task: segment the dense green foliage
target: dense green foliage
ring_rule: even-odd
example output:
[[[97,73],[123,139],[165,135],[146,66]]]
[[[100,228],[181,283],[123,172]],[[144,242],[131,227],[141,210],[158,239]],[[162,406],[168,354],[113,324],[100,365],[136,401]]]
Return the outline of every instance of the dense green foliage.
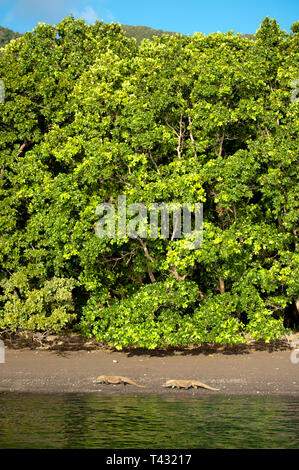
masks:
[[[15,38],[20,37],[20,34],[13,31],[7,28],[0,26],[0,48],[4,46],[9,43],[12,39],[17,39]]]
[[[5,103],[0,105],[0,206],[1,228],[0,251],[0,328],[58,331],[68,325],[115,346],[141,346],[151,348],[168,345],[180,346],[208,342],[231,343],[243,341],[244,333],[268,341],[283,334],[284,326],[290,326],[289,314],[298,298],[298,104],[291,101],[292,83],[298,76],[298,35],[283,33],[274,19],[265,18],[254,42],[231,33],[187,36],[178,35],[144,40],[138,48],[135,40],[126,37],[120,25],[98,23],[89,27],[81,20],[67,18],[55,27],[43,24],[5,47],[0,58],[0,76],[5,82]],[[116,207],[119,194],[126,195],[128,203],[177,202],[204,203],[204,243],[199,250],[187,250],[184,239],[101,239],[95,236],[96,206],[102,202],[112,202]]]
[[[124,31],[126,36],[130,38],[135,38],[139,46],[143,39],[148,39],[152,40],[155,36],[160,37],[163,35],[168,35],[173,36],[179,33],[172,32],[161,30],[154,29],[150,27],[145,26],[121,25],[121,27]],[[10,42],[10,40],[20,37],[20,34],[7,29],[0,26],[0,47],[2,47]],[[255,39],[255,36],[251,34],[246,34],[242,35],[248,39]],[[295,22],[293,26],[297,25]]]
[[[121,26],[124,31],[126,36],[130,38],[135,38],[138,45],[140,44],[143,39],[153,39],[154,36],[160,37],[165,34],[170,35],[174,35],[178,34],[174,32],[169,32],[161,30],[157,30],[149,27],[144,26],[122,25]],[[9,29],[0,26],[0,47],[2,47],[9,43],[13,39],[15,39],[21,35]]]

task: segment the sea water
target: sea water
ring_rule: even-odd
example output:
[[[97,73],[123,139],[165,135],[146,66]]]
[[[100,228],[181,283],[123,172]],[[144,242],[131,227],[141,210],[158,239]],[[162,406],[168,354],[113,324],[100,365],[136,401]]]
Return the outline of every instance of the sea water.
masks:
[[[287,396],[231,396],[179,398],[145,394],[115,396],[109,397],[98,394],[20,394],[2,392],[0,396],[0,448],[59,449],[89,448],[112,449],[210,449],[299,448],[299,397]]]

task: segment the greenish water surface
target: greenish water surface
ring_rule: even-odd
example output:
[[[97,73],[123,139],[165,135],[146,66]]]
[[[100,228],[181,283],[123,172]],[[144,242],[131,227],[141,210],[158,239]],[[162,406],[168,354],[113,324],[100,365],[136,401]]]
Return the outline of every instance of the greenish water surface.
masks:
[[[223,396],[182,398],[151,395],[102,396],[97,394],[24,394],[0,393],[0,448],[40,448],[44,449],[59,448],[143,449],[186,449],[281,448],[299,448],[299,397],[283,396]]]

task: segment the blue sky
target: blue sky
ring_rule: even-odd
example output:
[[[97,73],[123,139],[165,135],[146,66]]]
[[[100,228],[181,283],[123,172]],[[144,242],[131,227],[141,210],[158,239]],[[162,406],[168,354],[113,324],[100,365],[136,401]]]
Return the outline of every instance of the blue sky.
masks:
[[[165,30],[178,32],[191,35],[196,31],[207,34],[217,31],[226,32],[230,30],[243,33],[254,33],[258,28],[262,19],[268,16],[277,20],[281,28],[289,31],[290,25],[299,19],[299,0],[252,0],[248,1],[234,0],[131,0],[13,0],[0,0],[0,25],[21,33],[33,29],[40,22],[55,24],[64,17],[72,14],[76,17],[84,18],[90,24],[99,19],[108,22],[116,22],[132,25],[143,25]]]

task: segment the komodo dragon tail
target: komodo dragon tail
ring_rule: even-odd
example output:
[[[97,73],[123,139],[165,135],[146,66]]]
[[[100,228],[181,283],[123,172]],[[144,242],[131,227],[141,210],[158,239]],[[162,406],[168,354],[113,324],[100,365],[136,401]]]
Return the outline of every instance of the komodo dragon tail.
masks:
[[[120,377],[120,379],[124,382],[122,383],[127,383],[137,387],[144,388],[145,388],[144,386],[140,385],[125,377]]]
[[[201,387],[207,389],[215,391],[219,391],[219,389],[211,387],[201,382],[197,381],[193,381],[192,384],[192,386],[198,388],[196,387]]]

